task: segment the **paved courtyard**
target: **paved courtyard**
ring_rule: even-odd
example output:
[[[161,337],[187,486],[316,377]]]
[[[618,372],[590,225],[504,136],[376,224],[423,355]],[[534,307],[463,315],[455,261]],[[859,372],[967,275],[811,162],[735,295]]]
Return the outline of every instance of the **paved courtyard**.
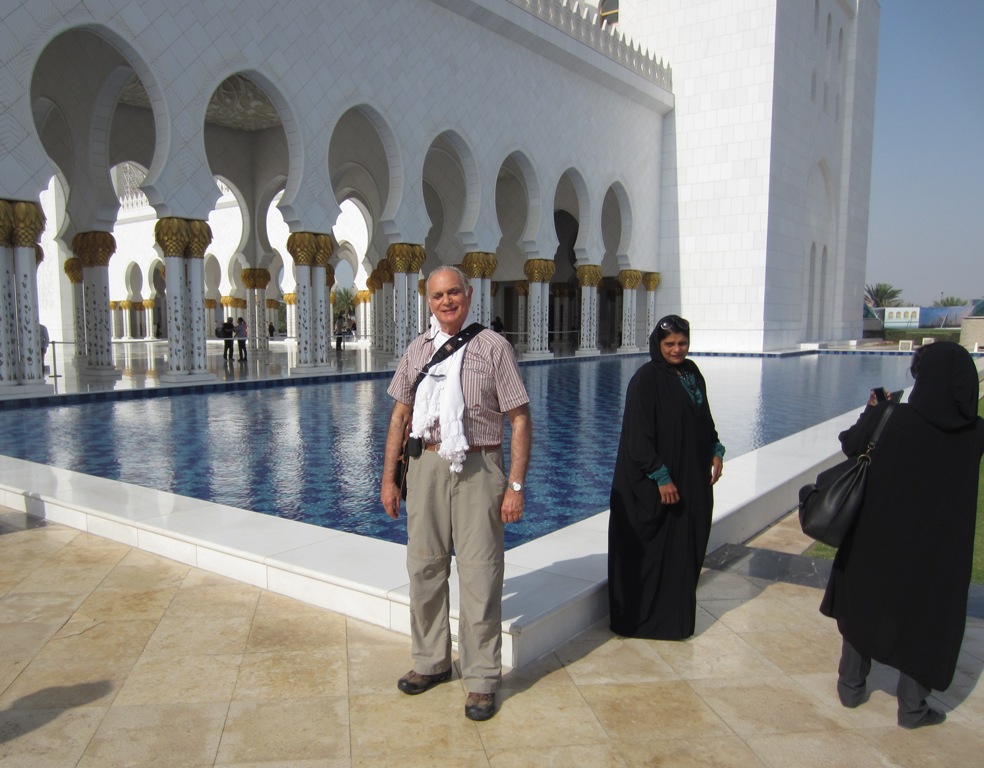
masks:
[[[465,692],[457,679],[413,699],[396,691],[395,680],[409,668],[409,638],[85,533],[0,508],[0,766],[86,767],[143,766],[483,766],[980,766],[984,749],[984,694],[977,684],[984,666],[984,594],[974,589],[957,678],[949,691],[933,698],[949,715],[943,726],[909,732],[895,726],[894,672],[876,665],[871,678],[871,700],[856,711],[840,707],[834,687],[839,640],[835,625],[816,611],[827,566],[800,555],[808,543],[789,517],[746,547],[728,546],[712,554],[701,580],[698,635],[683,643],[617,639],[601,622],[532,666],[505,674],[499,714],[484,724],[463,717]]]

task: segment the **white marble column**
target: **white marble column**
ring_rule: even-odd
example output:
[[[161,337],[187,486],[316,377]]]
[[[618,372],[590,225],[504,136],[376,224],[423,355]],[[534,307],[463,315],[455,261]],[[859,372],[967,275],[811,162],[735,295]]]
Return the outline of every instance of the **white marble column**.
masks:
[[[659,317],[657,314],[656,295],[656,290],[661,282],[660,273],[656,272],[653,272],[644,274],[643,281],[644,286],[646,289],[646,322],[647,342],[648,336],[654,330]]]
[[[555,265],[553,261],[541,259],[529,259],[524,266],[524,271],[529,281],[529,302],[528,307],[529,345],[523,354],[523,358],[545,358],[553,356],[547,345],[550,280],[554,273]]]
[[[145,340],[152,340],[155,338],[154,317],[155,299],[148,299],[143,302],[145,317]]]
[[[577,267],[577,276],[580,287],[580,344],[575,353],[576,356],[593,356],[601,354],[597,344],[598,336],[598,287],[603,279],[600,265],[586,264]]]
[[[530,286],[528,281],[518,281],[515,286],[517,297],[517,309],[518,317],[517,340],[515,346],[516,350],[521,353],[526,351],[529,347],[528,340],[528,312],[529,294]]]
[[[635,352],[639,350],[636,338],[637,334],[638,318],[637,299],[638,289],[642,281],[642,273],[637,270],[621,270],[618,277],[619,282],[623,289],[622,306],[622,341],[618,351],[625,352]]]

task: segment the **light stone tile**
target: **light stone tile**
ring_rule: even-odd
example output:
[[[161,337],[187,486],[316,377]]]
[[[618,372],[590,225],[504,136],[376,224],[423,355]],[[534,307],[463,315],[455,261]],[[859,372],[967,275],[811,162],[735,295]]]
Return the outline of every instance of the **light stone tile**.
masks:
[[[156,621],[140,620],[100,621],[78,618],[73,618],[61,628],[48,643],[45,649],[46,654],[68,657],[79,655],[90,657],[128,658],[134,660],[141,654],[157,626]]]
[[[317,650],[330,647],[344,648],[346,641],[346,626],[344,617],[324,610],[305,606],[303,610],[300,603],[280,597],[281,602],[270,604],[270,593],[262,593],[254,615],[247,647],[249,653],[268,651],[298,651]]]
[[[268,702],[236,701],[230,704],[215,763],[220,764],[243,762],[285,761],[292,765],[295,761],[348,759],[350,755],[348,706],[345,697],[327,697],[325,698],[282,700]]]
[[[4,624],[0,629],[0,656],[4,661],[26,663],[35,657],[45,645],[63,626],[63,621],[38,621],[11,623]]]
[[[764,765],[741,739],[734,735],[699,739],[681,739],[653,741],[647,739],[648,734],[640,733],[638,741],[623,741],[619,743],[619,750],[629,768],[710,768],[763,768]]]
[[[456,750],[469,752],[484,749],[477,724],[464,717],[465,694],[459,683],[439,685],[423,694],[414,696],[372,695],[350,696],[349,703],[351,723],[350,728],[353,759],[406,752],[407,745],[413,745],[413,749],[422,755],[444,754]]]
[[[242,658],[233,699],[269,701],[275,699],[300,698],[316,698],[328,696],[346,696],[348,692],[348,681],[345,648],[341,647],[335,649],[320,651],[256,653],[246,653]]]
[[[650,739],[710,738],[731,735],[730,727],[695,692],[686,682],[677,680],[649,683],[580,686],[579,690],[611,738],[631,742],[639,738],[640,733],[647,733]]]
[[[775,632],[746,632],[739,635],[743,640],[787,674],[800,674],[836,670],[840,657],[840,644],[818,638],[815,633],[774,631]]]
[[[798,685],[787,677],[770,678],[726,679],[692,681],[693,690],[741,737],[755,734],[834,730],[850,727],[845,718],[819,704]]]
[[[957,766],[979,766],[984,752],[984,735],[977,724],[952,722],[948,719],[944,724],[912,730],[903,729],[897,726],[863,731],[864,737],[884,758],[887,763],[902,768],[953,768]]]
[[[190,566],[136,549],[131,549],[99,586],[104,589],[118,589],[131,590],[179,588],[191,570]]]
[[[70,565],[47,567],[36,570],[26,577],[10,590],[8,594],[49,592],[71,595],[87,594],[100,584],[112,570],[113,565],[108,564],[97,567],[86,565]]]
[[[656,643],[656,649],[667,665],[682,679],[690,679],[765,677],[781,675],[781,669],[736,634],[719,632],[696,636],[684,641],[673,642],[661,641]]]
[[[490,764],[484,750],[463,750],[451,749],[441,752],[439,762],[434,754],[412,752],[399,745],[395,745],[392,753],[376,755],[365,755],[353,758],[350,768],[393,768],[397,765],[401,768],[434,768],[439,765],[453,767],[461,766],[469,768],[488,768]]]
[[[78,763],[78,768],[121,768],[138,765],[144,768],[171,768],[176,765],[205,766],[214,762],[229,704],[222,703],[208,703],[152,704],[140,706],[114,706],[109,710]]]
[[[753,631],[779,630],[794,631],[803,627],[803,615],[784,600],[771,598],[766,596],[760,596],[752,600],[703,600],[700,605],[713,615],[728,628],[739,633]]]
[[[178,659],[168,656],[143,656],[133,666],[114,702],[117,706],[218,702],[227,702],[232,699],[239,672],[239,667],[242,657],[236,654],[209,654],[196,656],[188,655]]]
[[[148,641],[144,653],[149,656],[172,656],[216,654],[240,654],[244,652],[251,622],[249,617],[223,617],[211,619],[206,617],[173,617],[165,615]]]
[[[111,704],[124,682],[133,664],[133,658],[105,657],[101,655],[71,657],[57,656],[43,650],[0,695],[0,707],[7,709],[63,709],[94,706],[103,707]]]
[[[37,593],[16,592],[0,597],[0,625],[22,622],[63,622],[68,620],[84,600],[84,595],[45,592]]]
[[[607,745],[608,737],[591,708],[574,686],[535,686],[525,690],[501,691],[497,698],[498,712],[493,719],[480,724],[481,739],[491,760],[500,751],[522,747],[531,748],[558,747],[580,745]]]
[[[99,621],[107,621],[117,619],[159,621],[167,610],[177,590],[172,588],[157,590],[141,590],[127,591],[119,589],[99,589],[91,593],[78,609],[76,617]]]
[[[402,644],[366,644],[350,641],[348,647],[348,675],[350,695],[376,694],[406,696],[397,689],[397,680],[413,667],[409,638],[405,638]],[[452,679],[459,679],[455,668]]]
[[[817,706],[831,713],[850,727],[859,729],[888,727],[895,726],[897,722],[897,700],[895,694],[898,675],[895,671],[881,665],[874,664],[867,681],[867,699],[863,704],[853,709],[849,709],[840,704],[836,689],[837,676],[836,665],[829,671],[822,673],[796,674],[791,679],[802,688]]]
[[[556,656],[564,665],[573,682],[578,685],[591,685],[613,683],[643,682],[678,679],[679,675],[665,660],[659,652],[660,643],[648,640],[610,636],[606,641],[598,644],[594,637],[571,641],[556,651]]]
[[[867,738],[867,733],[850,730],[839,730],[814,733],[804,732],[767,735],[754,735],[745,738],[745,742],[754,754],[769,768],[832,768],[842,766],[889,766],[901,768],[900,764],[890,759],[884,750]]]
[[[30,709],[5,711],[0,729],[0,763],[6,768],[39,768],[43,766],[76,766],[88,744],[102,721],[106,712],[106,708],[86,707],[62,710]]]
[[[489,762],[490,768],[568,768],[572,766],[590,766],[594,768],[626,768],[631,764],[626,761],[614,745],[589,745],[546,747],[535,746],[504,750],[493,755]]]
[[[504,668],[500,688],[504,691],[514,691],[525,690],[533,687],[558,686],[572,686],[574,682],[568,670],[554,652],[518,669],[512,669]]]
[[[259,599],[260,590],[251,586],[235,583],[226,585],[204,586],[184,586],[176,592],[167,610],[167,616],[172,618],[245,617],[252,619]]]

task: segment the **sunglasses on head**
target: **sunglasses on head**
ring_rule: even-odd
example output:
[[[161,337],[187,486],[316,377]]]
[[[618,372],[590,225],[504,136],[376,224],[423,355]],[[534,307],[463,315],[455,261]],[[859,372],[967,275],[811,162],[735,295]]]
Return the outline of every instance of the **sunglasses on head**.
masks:
[[[681,318],[675,316],[660,321],[658,326],[661,330],[668,331],[678,330],[685,331],[689,331],[690,327],[689,322]]]

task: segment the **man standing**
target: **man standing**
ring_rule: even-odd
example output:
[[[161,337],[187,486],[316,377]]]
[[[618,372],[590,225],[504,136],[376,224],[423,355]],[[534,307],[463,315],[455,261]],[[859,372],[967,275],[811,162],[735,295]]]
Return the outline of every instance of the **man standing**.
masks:
[[[223,323],[221,327],[221,333],[224,341],[223,352],[223,359],[233,360],[233,341],[235,334],[235,326],[231,317],[228,317]]]
[[[398,518],[402,492],[393,478],[407,425],[424,446],[419,456],[410,460],[407,475],[407,565],[410,578],[410,602],[413,668],[397,682],[400,691],[416,695],[452,677],[448,582],[453,547],[460,584],[458,643],[462,676],[468,693],[464,714],[472,720],[486,720],[495,715],[495,695],[501,676],[501,608],[504,554],[504,524],[521,520],[524,505],[523,486],[528,465],[532,433],[528,399],[510,344],[500,334],[484,329],[430,370],[414,392],[414,382],[433,354],[469,324],[472,290],[465,275],[455,267],[438,267],[427,281],[427,299],[432,316],[430,329],[410,343],[387,391],[395,400],[386,441],[381,501],[388,516]],[[502,446],[505,412],[511,424],[511,467],[505,470]]]
[[[239,361],[246,361],[247,355],[246,343],[248,332],[244,318],[239,317],[235,328],[235,336],[238,346]],[[230,360],[232,359],[230,349]]]

